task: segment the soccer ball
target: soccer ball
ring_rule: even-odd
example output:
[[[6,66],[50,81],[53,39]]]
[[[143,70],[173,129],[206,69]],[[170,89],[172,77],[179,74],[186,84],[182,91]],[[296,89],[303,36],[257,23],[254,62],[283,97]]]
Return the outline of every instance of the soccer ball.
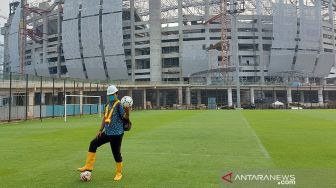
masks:
[[[91,177],[92,173],[89,171],[85,171],[80,174],[80,179],[85,182],[88,181],[92,180],[91,179]]]
[[[124,96],[121,100],[121,105],[124,107],[131,107],[133,104],[133,99],[129,96]]]

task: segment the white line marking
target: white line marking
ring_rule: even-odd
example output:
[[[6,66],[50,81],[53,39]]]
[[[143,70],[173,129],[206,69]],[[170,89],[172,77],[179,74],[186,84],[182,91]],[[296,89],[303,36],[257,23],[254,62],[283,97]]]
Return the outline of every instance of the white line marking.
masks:
[[[264,146],[259,138],[256,134],[254,130],[253,129],[250,124],[242,113],[240,112],[241,115],[244,122],[247,126],[250,131],[256,140],[257,143],[259,148],[263,154],[267,159],[270,159],[271,158],[267,150]]]
[[[121,152],[124,153],[131,153],[129,154],[134,153],[140,154],[153,155],[175,155],[190,156],[194,156],[209,157],[222,156],[220,155],[216,155],[204,154],[200,154],[194,153],[196,154],[184,153],[175,153],[161,152],[157,152],[153,153],[149,152]]]
[[[229,156],[226,154],[201,154],[193,153],[195,154],[187,153],[180,153],[158,152],[142,152],[128,151],[124,151],[126,152],[122,152],[122,154],[133,154],[150,155],[154,156],[163,155],[172,155],[177,156],[175,155],[184,156],[191,156],[208,157],[218,157]],[[246,158],[245,156],[239,155],[230,155],[230,157],[239,158]],[[254,158],[256,157],[254,156],[253,156]]]

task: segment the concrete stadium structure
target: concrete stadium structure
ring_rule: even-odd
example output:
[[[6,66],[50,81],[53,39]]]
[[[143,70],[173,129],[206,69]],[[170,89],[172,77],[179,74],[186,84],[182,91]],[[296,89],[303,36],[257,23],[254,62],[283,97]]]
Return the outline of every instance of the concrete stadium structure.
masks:
[[[19,26],[21,14],[20,8],[12,8],[9,20],[0,32],[5,36],[4,65],[4,72],[20,73],[21,68],[27,74],[51,77],[68,77],[89,80],[113,81],[118,80],[132,88],[136,88],[140,84],[146,89],[151,89],[155,86],[176,91],[177,104],[191,104],[194,98],[197,104],[204,103],[200,99],[203,91],[219,89],[225,92],[227,100],[220,105],[233,106],[235,82],[225,82],[224,76],[232,73],[229,68],[235,66],[231,56],[233,49],[229,51],[229,63],[227,69],[222,70],[220,49],[221,31],[220,19],[204,24],[211,18],[219,14],[219,0],[134,0],[120,1],[102,0],[98,1],[86,0],[58,0],[50,3],[39,3],[37,8],[32,11],[26,19],[30,38],[26,41],[25,56],[25,65],[21,67],[19,53]],[[230,44],[237,41],[240,72],[239,77],[242,84],[242,98],[249,103],[255,103],[254,90],[262,86],[264,91],[286,91],[285,101],[292,103],[291,85],[299,81],[301,91],[313,89],[317,94],[316,102],[323,103],[324,90],[334,91],[335,77],[335,1],[331,0],[314,1],[260,0],[245,0],[245,13],[237,15],[237,39],[231,39],[231,22],[228,23],[228,38]],[[164,96],[164,94],[154,92],[154,96]]]

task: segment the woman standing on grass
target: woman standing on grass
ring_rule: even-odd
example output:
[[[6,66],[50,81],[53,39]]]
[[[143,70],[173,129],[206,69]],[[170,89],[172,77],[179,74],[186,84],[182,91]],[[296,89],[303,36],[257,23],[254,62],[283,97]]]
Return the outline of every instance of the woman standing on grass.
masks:
[[[104,117],[102,121],[101,126],[97,135],[90,143],[89,152],[88,152],[85,166],[77,169],[81,172],[88,171],[93,171],[93,166],[96,156],[96,151],[98,147],[109,142],[111,147],[114,158],[116,162],[116,174],[113,180],[119,181],[122,177],[122,157],[120,152],[123,135],[124,134],[123,123],[124,119],[129,120],[129,107],[122,107],[118,98],[118,89],[114,85],[110,85],[107,90],[107,94],[109,101],[105,106]]]

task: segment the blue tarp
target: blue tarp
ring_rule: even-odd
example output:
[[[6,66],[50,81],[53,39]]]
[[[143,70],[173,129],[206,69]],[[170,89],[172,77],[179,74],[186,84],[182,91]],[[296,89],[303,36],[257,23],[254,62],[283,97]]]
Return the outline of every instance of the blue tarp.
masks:
[[[49,117],[53,116],[53,108],[54,110],[54,116],[64,116],[64,105],[54,105],[54,109],[52,105],[47,105],[46,108],[46,116]],[[83,105],[83,114],[96,114],[98,113],[98,105]],[[79,115],[80,113],[80,105],[78,104],[74,105],[67,105],[67,115]],[[101,112],[103,112],[104,105],[101,105]],[[90,112],[91,110],[91,113]]]

